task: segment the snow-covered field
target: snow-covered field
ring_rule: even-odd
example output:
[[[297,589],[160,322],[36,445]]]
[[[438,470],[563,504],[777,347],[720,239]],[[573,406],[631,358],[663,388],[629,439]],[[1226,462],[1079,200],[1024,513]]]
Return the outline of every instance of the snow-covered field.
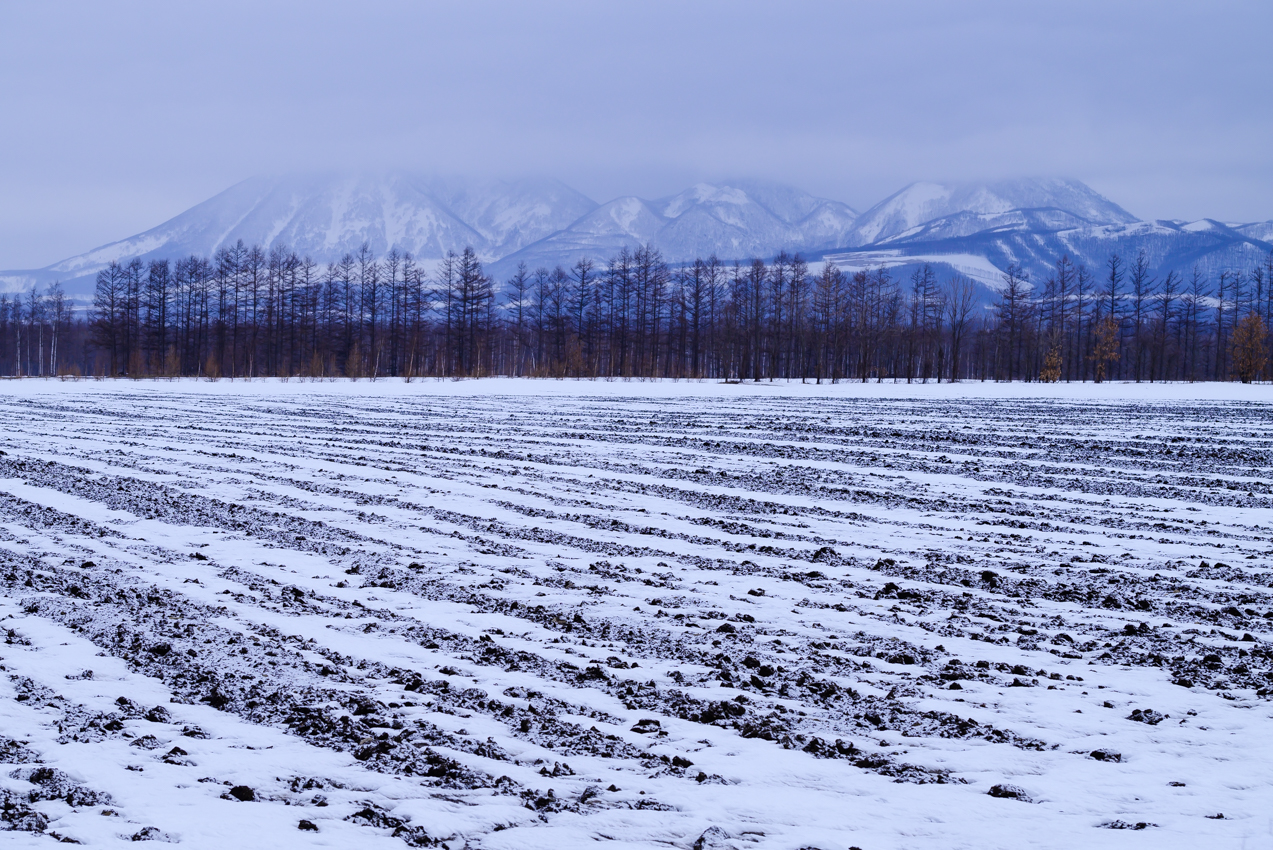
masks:
[[[395,383],[6,382],[0,385],[0,822],[9,846],[50,846],[59,837],[99,846],[147,838],[198,847],[701,848],[1257,848],[1273,846],[1273,564],[1269,388],[1232,386],[751,385],[495,381]]]

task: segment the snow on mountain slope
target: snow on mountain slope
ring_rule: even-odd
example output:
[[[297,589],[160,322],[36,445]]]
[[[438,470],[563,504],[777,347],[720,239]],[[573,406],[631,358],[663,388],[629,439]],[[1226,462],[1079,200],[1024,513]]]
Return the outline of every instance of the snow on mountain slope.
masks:
[[[699,183],[684,192],[652,202],[633,197],[621,198],[604,206],[565,229],[496,264],[496,273],[506,273],[520,261],[532,266],[569,265],[584,255],[603,261],[625,246],[632,248],[648,242],[657,247],[670,262],[683,262],[714,254],[725,260],[768,257],[782,250],[807,252],[840,246],[856,219],[855,211],[844,203],[816,197],[792,187],[753,181],[736,181],[725,184]]]
[[[700,182],[684,192],[660,202],[663,214],[670,218],[677,218],[692,207],[707,208],[722,220],[741,224],[746,219],[776,219],[793,226],[824,206],[830,204],[837,208],[842,216],[855,220],[857,213],[845,204],[816,197],[791,186],[752,180],[736,180],[720,186]]]
[[[81,299],[91,294],[93,275],[113,260],[190,255],[211,256],[217,249],[241,239],[247,244],[284,245],[319,262],[332,261],[366,243],[380,256],[394,246],[425,260],[471,245],[500,277],[524,260],[531,266],[569,264],[584,255],[603,262],[622,248],[652,243],[674,262],[715,254],[724,259],[767,257],[782,250],[810,252],[843,245],[857,215],[850,206],[785,186],[748,180],[718,185],[701,183],[677,195],[652,202],[628,195],[600,206],[559,181],[477,181],[426,177],[404,172],[372,175],[303,175],[251,178],[150,230],[33,272],[10,272],[0,275],[0,285],[12,292],[60,279]]]
[[[823,200],[796,224],[810,248],[840,247],[846,244],[846,239],[857,219],[857,213],[850,207],[840,202],[828,200]]]
[[[1266,242],[1273,242],[1273,220],[1260,222],[1236,226],[1236,230],[1249,238],[1256,239]]]
[[[924,264],[928,264],[972,279],[991,291],[997,291],[1002,285],[1002,270],[981,254],[960,253],[904,253],[900,251],[872,249],[852,252],[827,254],[823,258],[824,262],[833,263],[843,272],[850,275],[859,271],[879,269],[905,269]]]
[[[665,215],[672,220],[658,237],[658,245],[670,259],[687,260],[715,253],[723,259],[745,259],[756,256],[767,257],[781,250],[808,252],[838,245],[856,221],[856,212],[846,204],[816,197],[792,187],[755,181],[736,181],[723,185],[699,184],[686,192],[661,202]]]
[[[599,207],[564,229],[488,265],[487,269],[499,280],[511,276],[519,263],[525,262],[530,268],[559,265],[568,267],[581,258],[590,258],[602,264],[625,246],[632,248],[653,241],[668,221],[647,202],[637,197],[621,197]]]
[[[1088,225],[1086,221],[1066,211],[1057,209],[1015,209],[1002,212],[986,213],[963,211],[928,221],[897,235],[879,240],[875,245],[943,239],[953,239],[995,231],[1026,231],[1032,233],[1046,233],[1072,229]]]
[[[992,213],[960,212],[934,219],[871,245],[834,254],[834,262],[846,269],[886,266],[907,275],[912,267],[927,263],[937,266],[940,274],[962,273],[985,285],[992,292],[1002,286],[1002,272],[1012,262],[1024,269],[1035,283],[1042,284],[1053,273],[1057,260],[1064,255],[1077,264],[1083,264],[1098,277],[1112,253],[1129,259],[1144,251],[1154,275],[1160,279],[1169,269],[1189,275],[1195,269],[1210,279],[1224,271],[1248,270],[1268,261],[1273,246],[1268,225],[1233,225],[1207,219],[1195,222],[1158,220],[1093,224],[1068,210],[1034,208]]]
[[[44,273],[69,278],[91,275],[111,261],[135,257],[209,255],[241,238],[246,244],[284,245],[320,261],[331,261],[367,242],[381,256],[393,246],[426,259],[471,245],[487,260],[501,256],[565,227],[596,207],[594,201],[556,181],[479,182],[430,178],[403,172],[351,176],[299,175],[248,179],[151,230],[52,265]]]
[[[1125,258],[1135,257],[1142,249],[1159,277],[1171,268],[1187,275],[1196,268],[1205,276],[1216,276],[1222,271],[1247,270],[1264,262],[1273,248],[1270,240],[1244,233],[1241,229],[1211,221],[1195,222],[1160,221],[1078,228],[1057,233],[1055,242],[1050,247],[1055,257],[1067,252],[1077,262],[1086,262],[1091,267],[1100,267],[1114,252]],[[1025,238],[1023,233],[1016,238],[1022,243]]]
[[[912,184],[878,204],[860,216],[850,236],[852,246],[874,244],[899,235],[927,222],[956,213],[998,214],[1016,210],[1051,208],[1065,211],[1091,224],[1127,223],[1136,221],[1135,217],[1079,181],[1049,178],[1028,178],[987,183],[945,184],[923,182]]]
[[[1028,179],[972,184],[914,183],[859,216],[850,206],[784,185],[748,180],[696,184],[683,192],[652,201],[629,195],[600,205],[562,183],[550,180],[476,181],[394,172],[375,175],[308,175],[247,180],[148,231],[36,271],[0,271],[0,291],[15,292],[61,280],[69,293],[83,301],[91,296],[95,272],[114,259],[208,255],[240,238],[247,244],[284,244],[321,262],[355,250],[364,240],[381,256],[393,245],[426,260],[472,245],[498,280],[508,279],[520,261],[534,267],[569,266],[584,256],[602,264],[624,247],[652,244],[673,264],[714,255],[725,261],[771,257],[780,251],[800,252],[812,259],[833,250],[842,266],[855,268],[887,256],[890,267],[930,261],[969,274],[993,289],[998,271],[1015,261],[1042,280],[1062,253],[1095,269],[1114,251],[1130,257],[1144,249],[1157,269],[1198,267],[1207,274],[1261,263],[1273,245],[1273,222],[1234,224],[1211,220],[1142,222],[1077,180]]]
[[[486,254],[491,257],[500,257],[519,249],[567,226],[596,209],[597,203],[562,182],[553,180],[490,181],[476,182],[451,179],[436,179],[428,183],[433,196],[443,201],[454,214],[483,236],[487,244]]]
[[[581,236],[593,236],[599,238],[617,237],[624,240],[645,241],[653,238],[666,223],[666,219],[646,201],[636,197],[621,197],[602,206],[571,225],[566,231]]]

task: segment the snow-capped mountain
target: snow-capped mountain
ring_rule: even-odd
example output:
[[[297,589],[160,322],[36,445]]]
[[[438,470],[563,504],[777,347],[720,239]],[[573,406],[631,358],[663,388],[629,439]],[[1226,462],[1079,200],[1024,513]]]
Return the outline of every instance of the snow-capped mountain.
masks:
[[[1267,242],[1273,242],[1273,220],[1261,222],[1249,224],[1244,224],[1228,225],[1244,236],[1253,239],[1261,240]]]
[[[1028,179],[981,184],[914,183],[861,215],[853,231],[851,250],[830,253],[826,257],[847,270],[884,266],[905,270],[923,263],[971,277],[993,290],[1002,284],[1002,272],[1011,262],[1021,265],[1037,283],[1045,281],[1061,255],[1086,265],[1096,276],[1113,252],[1130,259],[1143,250],[1158,275],[1171,268],[1185,273],[1195,267],[1208,276],[1224,270],[1248,269],[1262,262],[1273,246],[1273,223],[1226,224],[1208,219],[1195,222],[1171,221],[1144,222],[1076,180]]]
[[[858,214],[845,203],[816,197],[794,188],[751,181],[736,181],[718,184],[700,183],[672,197],[652,201],[627,196],[603,205],[570,226],[496,263],[497,272],[507,272],[521,261],[532,267],[570,264],[584,256],[605,260],[623,247],[651,243],[671,262],[683,262],[715,254],[723,260],[767,257],[783,250],[811,253],[845,245]]]
[[[98,248],[37,271],[0,273],[0,287],[14,291],[60,279],[71,294],[84,298],[92,292],[93,276],[111,261],[214,254],[218,248],[242,240],[247,244],[284,245],[321,263],[334,260],[367,242],[378,255],[396,247],[426,261],[471,245],[499,277],[523,261],[532,266],[570,264],[583,255],[603,261],[623,247],[652,243],[674,262],[715,254],[725,260],[771,255],[781,250],[815,252],[845,245],[857,214],[850,206],[784,186],[748,181],[717,185],[702,183],[676,195],[653,201],[625,196],[601,205],[557,181],[466,181],[395,172],[375,175],[313,175],[254,178],[241,183],[146,232]]]
[[[1067,256],[1099,277],[1111,253],[1130,259],[1144,249],[1153,272],[1160,278],[1169,268],[1188,275],[1195,267],[1210,278],[1225,270],[1248,270],[1265,262],[1273,248],[1273,222],[1234,226],[1208,220],[1195,222],[1161,221],[1092,225],[1060,210],[1017,210],[989,215],[964,212],[933,220],[874,245],[825,255],[846,270],[883,266],[905,269],[925,263],[969,276],[993,290],[1002,284],[1002,272],[1011,262],[1020,265],[1036,283],[1046,281],[1059,257]]]
[[[594,201],[558,181],[476,181],[446,180],[398,172],[379,175],[337,176],[296,176],[248,180],[135,239],[169,238],[165,251],[178,247],[205,255],[238,239],[267,246],[282,244],[320,261],[332,260],[366,242],[379,255],[394,247],[425,257],[437,257],[449,250],[471,245],[487,260],[515,250],[565,226],[596,206]]]
[[[878,244],[903,235],[926,223],[958,213],[992,215],[1017,211],[1050,209],[1062,211],[1089,224],[1117,224],[1137,221],[1136,217],[1078,181],[1052,178],[1027,178],[986,183],[943,184],[927,182],[913,183],[862,214],[852,232],[849,245],[857,246]]]
[[[191,255],[211,256],[219,248],[243,240],[246,244],[285,245],[320,262],[334,260],[367,242],[378,255],[396,247],[425,259],[440,257],[447,251],[473,246],[485,260],[494,260],[566,227],[596,207],[596,202],[558,181],[468,181],[427,177],[403,172],[370,175],[300,175],[253,178],[240,183],[148,231],[68,259],[36,272],[4,274],[9,289],[60,278],[70,291],[91,290],[91,277],[113,260]]]
[[[829,258],[846,269],[881,266],[907,267],[926,262],[968,275],[994,289],[1008,263],[1019,263],[1037,280],[1043,281],[1061,254],[1096,270],[1114,252],[1130,257],[1144,249],[1155,270],[1200,268],[1206,274],[1253,267],[1273,248],[1273,222],[1141,221],[1079,181],[1036,178],[973,184],[914,183],[859,215],[848,205],[785,186],[746,180],[697,184],[680,193],[654,200],[627,195],[600,205],[563,183],[548,180],[474,181],[396,172],[371,175],[312,175],[249,179],[148,231],[35,271],[0,272],[0,290],[19,291],[60,280],[69,294],[82,301],[92,296],[94,274],[112,260],[211,254],[241,238],[246,244],[285,245],[320,262],[333,261],[365,242],[380,256],[394,246],[426,261],[472,245],[498,280],[506,280],[521,261],[532,268],[570,265],[583,256],[602,264],[624,247],[652,244],[673,264],[713,255],[724,261],[768,258],[783,250],[803,253],[808,259]]]

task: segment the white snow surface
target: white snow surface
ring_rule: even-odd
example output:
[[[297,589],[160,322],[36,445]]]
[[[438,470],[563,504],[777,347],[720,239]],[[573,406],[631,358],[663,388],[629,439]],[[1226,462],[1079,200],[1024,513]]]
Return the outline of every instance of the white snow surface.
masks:
[[[0,387],[0,829],[9,846],[50,847],[58,837],[101,848],[149,838],[190,847],[707,848],[1251,848],[1271,846],[1268,790],[1273,779],[1273,624],[1270,465],[1273,413],[1268,386],[631,382],[628,381],[241,382],[6,381]]]
[[[884,269],[927,263],[947,266],[959,273],[974,279],[996,292],[1003,287],[1003,272],[985,257],[974,254],[944,254],[928,253],[906,254],[897,250],[872,250],[840,254],[827,254],[823,261],[835,263],[847,275],[862,270]]]

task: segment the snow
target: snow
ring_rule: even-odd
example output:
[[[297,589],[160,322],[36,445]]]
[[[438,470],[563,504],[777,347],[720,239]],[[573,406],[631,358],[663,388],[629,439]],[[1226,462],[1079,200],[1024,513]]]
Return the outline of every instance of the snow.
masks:
[[[243,382],[4,381],[0,391],[0,737],[0,828],[24,817],[44,830],[5,832],[12,846],[47,846],[50,834],[104,847],[150,835],[195,848],[237,846],[565,848],[604,842],[620,847],[885,848],[1259,847],[1268,842],[1267,788],[1273,777],[1273,619],[1268,387],[1235,385],[829,384],[490,380],[481,381]],[[1016,785],[1029,801],[990,794]]]
[[[40,271],[44,277],[80,278],[79,288],[92,287],[83,281],[114,260],[211,254],[241,238],[246,244],[285,245],[320,262],[335,260],[366,242],[381,256],[393,246],[431,260],[470,244],[486,260],[502,257],[563,228],[597,207],[593,201],[559,183],[530,181],[479,181],[447,180],[404,172],[348,174],[295,174],[284,177],[260,177],[246,180],[145,232],[62,261]]]
[[[507,277],[520,261],[533,267],[569,266],[584,255],[602,263],[625,247],[632,248],[649,242],[659,249],[665,259],[673,263],[688,262],[715,254],[721,260],[769,258],[781,251],[808,253],[843,246],[857,214],[845,204],[815,197],[794,188],[752,181],[735,184],[699,183],[674,196],[650,201],[630,196],[613,200],[561,230],[492,265],[496,277]]]
[[[626,235],[635,235],[641,232],[635,229],[638,223],[642,226],[648,226],[648,219],[655,219],[655,215],[648,207],[644,201],[634,197],[628,197],[616,201],[609,205],[609,216],[618,227],[620,232]]]
[[[720,187],[705,183],[698,183],[664,203],[662,214],[669,218],[676,218],[697,204],[710,203],[714,205],[725,205],[742,206],[752,203],[746,192],[740,189],[728,186]]]
[[[1063,210],[1095,224],[1128,223],[1136,221],[1135,217],[1079,181],[1042,178],[1024,178],[986,183],[951,184],[919,182],[906,187],[861,215],[855,227],[853,245],[869,245],[889,239],[931,221],[958,213],[1000,214],[1013,210],[1052,208]]]
[[[864,213],[858,220],[855,232],[858,244],[872,244],[884,238],[902,233],[941,215],[939,204],[949,199],[950,188],[934,183],[921,182],[912,184]]]
[[[845,272],[851,274],[857,271],[927,263],[949,266],[958,272],[980,282],[994,290],[1003,288],[1003,273],[986,257],[973,254],[907,254],[897,250],[879,250],[827,255],[826,261],[833,262]]]
[[[1204,219],[1187,223],[1181,226],[1181,230],[1188,232],[1207,232],[1219,230],[1224,226],[1213,220],[1209,219]]]
[[[0,273],[0,293],[26,293],[34,286],[38,285],[39,281],[38,276],[19,272]]]
[[[202,397],[233,396],[269,399],[279,397],[425,398],[440,397],[622,398],[747,400],[753,398],[971,400],[1040,400],[1067,403],[1126,401],[1177,403],[1200,402],[1235,403],[1261,403],[1272,400],[1267,383],[1242,384],[1235,382],[1072,382],[1060,383],[967,381],[956,383],[888,381],[880,383],[843,380],[836,383],[792,380],[728,383],[715,379],[683,380],[635,378],[542,379],[497,377],[476,379],[433,378],[360,380],[338,379],[282,379],[270,378],[213,380],[190,378],[133,380],[21,378],[0,378],[0,400],[124,395],[161,401],[175,393],[195,393]]]

